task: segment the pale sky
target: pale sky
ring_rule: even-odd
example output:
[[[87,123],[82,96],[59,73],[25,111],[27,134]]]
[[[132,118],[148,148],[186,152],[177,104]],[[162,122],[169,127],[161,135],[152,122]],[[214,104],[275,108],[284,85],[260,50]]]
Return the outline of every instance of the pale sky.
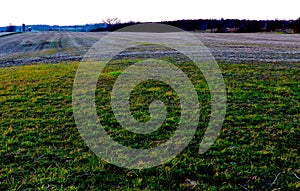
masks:
[[[71,1],[63,0],[2,0],[0,10],[0,26],[6,26],[11,23],[15,25],[21,25],[22,23],[29,24],[68,25],[94,23],[101,23],[103,19],[117,17],[123,22],[133,21],[149,22],[188,19],[218,19],[222,18],[227,19],[255,19],[259,20],[268,19],[272,20],[277,19],[296,19],[300,17],[300,0],[205,0],[184,0],[180,1],[170,0],[105,0],[75,0]]]

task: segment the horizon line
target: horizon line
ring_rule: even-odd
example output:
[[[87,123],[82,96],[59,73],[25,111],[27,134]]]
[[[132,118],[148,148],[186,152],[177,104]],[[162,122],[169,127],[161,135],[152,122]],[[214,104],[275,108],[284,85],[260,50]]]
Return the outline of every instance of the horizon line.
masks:
[[[118,23],[118,24],[135,23],[159,23],[168,22],[181,21],[186,20],[184,21],[195,20],[237,20],[244,21],[242,20],[251,21],[295,21],[299,19],[300,19],[300,17],[297,19],[277,19],[279,18],[271,19],[242,19],[234,18],[236,19],[230,18],[223,18],[219,19],[213,18],[206,19],[202,18],[196,19],[177,19],[173,20],[155,21],[127,21]],[[61,26],[59,27],[68,26],[80,26],[89,25],[104,24],[108,24],[104,22],[100,22],[98,23],[94,23],[76,24],[61,24],[63,25],[57,24],[45,24],[47,23],[41,24],[29,24],[23,23],[20,25],[15,25],[12,23],[7,24],[9,25],[0,25],[0,27],[17,26],[21,26],[24,24],[27,26],[41,25],[54,26]]]

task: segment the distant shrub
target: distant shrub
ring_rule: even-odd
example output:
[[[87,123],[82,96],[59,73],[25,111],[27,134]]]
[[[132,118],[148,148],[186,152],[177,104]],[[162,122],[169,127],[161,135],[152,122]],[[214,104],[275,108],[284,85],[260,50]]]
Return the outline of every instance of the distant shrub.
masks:
[[[12,25],[6,27],[6,32],[16,32],[16,26]]]

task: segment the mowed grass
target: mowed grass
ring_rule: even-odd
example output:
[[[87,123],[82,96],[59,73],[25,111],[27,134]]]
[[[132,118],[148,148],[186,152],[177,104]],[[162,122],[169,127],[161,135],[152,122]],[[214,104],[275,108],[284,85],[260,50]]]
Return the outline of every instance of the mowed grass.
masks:
[[[139,170],[132,170],[117,167],[106,162],[91,152],[84,142],[76,128],[72,110],[72,87],[78,63],[44,64],[0,69],[0,190],[141,190],[220,190],[271,189],[294,190],[300,188],[300,182],[295,175],[300,175],[300,130],[299,126],[300,108],[300,64],[294,64],[295,68],[277,64],[220,64],[227,90],[227,112],[223,127],[218,138],[212,148],[203,155],[198,154],[198,147],[210,115],[210,96],[208,87],[203,76],[190,64],[182,65],[181,69],[187,73],[194,84],[199,97],[201,113],[198,130],[193,140],[183,152],[167,163],[154,168]],[[107,131],[116,140],[127,146],[148,148],[156,146],[168,139],[176,129],[180,120],[179,115],[180,111],[178,95],[168,85],[157,81],[151,81],[140,84],[132,93],[130,98],[132,114],[140,121],[147,121],[149,117],[148,106],[152,100],[159,98],[165,103],[171,105],[167,107],[168,113],[167,118],[161,130],[148,136],[137,135],[124,131],[114,118],[111,108],[109,95],[115,80],[126,66],[133,62],[129,60],[117,61],[106,69],[100,77],[96,94],[97,112]],[[275,181],[275,176],[284,171]]]

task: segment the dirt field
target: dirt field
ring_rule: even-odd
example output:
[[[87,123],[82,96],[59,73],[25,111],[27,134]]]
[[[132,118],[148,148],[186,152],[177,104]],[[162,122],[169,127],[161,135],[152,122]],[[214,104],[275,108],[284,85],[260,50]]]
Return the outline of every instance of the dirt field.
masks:
[[[252,34],[199,34],[198,36],[202,41],[210,50],[217,60],[221,60],[233,62],[278,62],[291,63],[300,61],[300,35],[278,34],[250,33]]]
[[[101,33],[78,33],[56,32],[40,32],[38,33],[24,33],[18,34],[2,37],[0,37],[0,63],[1,67],[6,67],[40,62],[53,63],[65,60],[80,60],[86,51],[105,34]]]
[[[22,33],[6,36],[0,36],[0,67],[7,67],[41,62],[48,63],[54,63],[64,61],[81,60],[84,54],[88,51],[90,47],[107,33],[79,33],[57,32],[34,32],[32,33]],[[238,63],[249,63],[253,62],[278,63],[277,62],[291,64],[296,62],[300,62],[300,35],[262,33],[244,34],[224,34],[208,33],[210,34],[194,33],[209,49],[218,62]],[[162,52],[162,54],[169,54],[169,52]]]

